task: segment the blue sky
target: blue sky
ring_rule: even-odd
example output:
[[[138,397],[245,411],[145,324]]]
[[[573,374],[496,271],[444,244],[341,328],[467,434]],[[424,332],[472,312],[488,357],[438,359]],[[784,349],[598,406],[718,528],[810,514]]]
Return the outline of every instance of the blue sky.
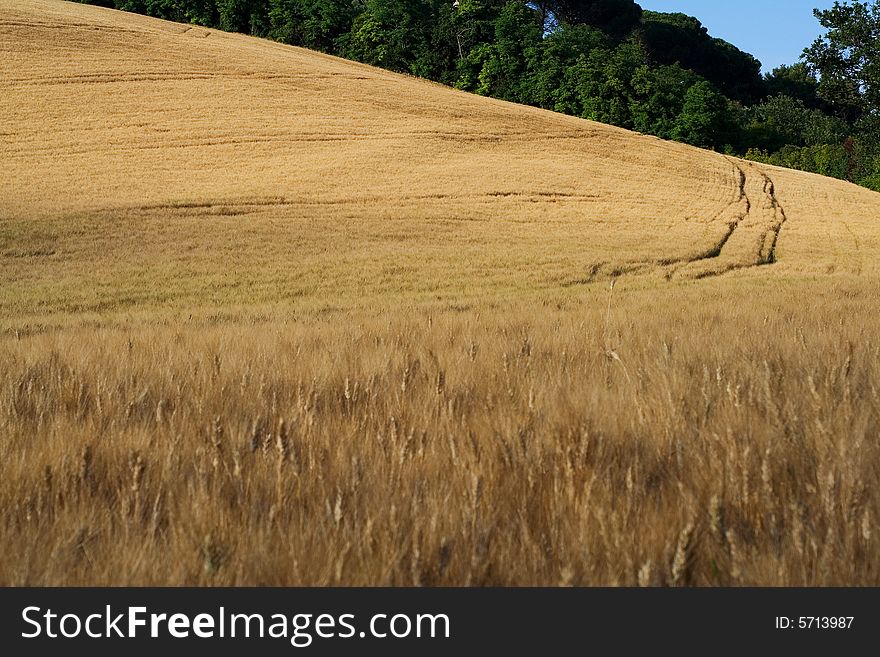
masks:
[[[811,44],[823,31],[812,13],[813,8],[829,8],[834,5],[832,0],[636,0],[644,9],[667,12],[680,12],[697,17],[707,28],[710,34],[727,40],[741,49],[754,55],[762,62],[765,72],[781,64],[791,64],[797,61],[803,49]]]

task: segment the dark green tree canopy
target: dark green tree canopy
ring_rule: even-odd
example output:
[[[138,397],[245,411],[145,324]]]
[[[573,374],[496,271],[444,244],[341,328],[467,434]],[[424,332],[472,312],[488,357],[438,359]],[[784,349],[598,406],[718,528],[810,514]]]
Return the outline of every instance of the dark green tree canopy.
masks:
[[[705,27],[696,18],[679,13],[662,13],[645,11],[643,15],[639,37],[645,47],[651,62],[660,65],[678,64],[706,78],[732,99],[748,103],[754,102],[763,96],[764,88],[760,72],[761,64],[757,59],[723,40],[711,37]]]
[[[819,109],[826,109],[828,104],[821,100],[818,93],[819,87],[818,81],[815,75],[804,62],[800,62],[792,65],[783,65],[776,68],[770,73],[764,76],[765,90],[768,96],[785,95],[803,102],[808,107]]]
[[[295,44],[319,50],[333,50],[338,40],[350,32],[354,19],[357,14],[355,3],[350,0],[269,0],[269,35],[274,39],[287,43]]]
[[[555,0],[546,4],[558,20],[571,24],[585,24],[599,29],[616,38],[620,38],[628,34],[640,21],[642,14],[642,8],[633,0]]]

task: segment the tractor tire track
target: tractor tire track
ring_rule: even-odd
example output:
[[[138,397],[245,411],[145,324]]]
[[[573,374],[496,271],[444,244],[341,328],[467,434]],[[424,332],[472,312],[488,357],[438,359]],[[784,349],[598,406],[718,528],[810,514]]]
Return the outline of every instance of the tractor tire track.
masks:
[[[770,203],[773,213],[773,220],[769,227],[765,237],[766,251],[762,250],[762,260],[757,264],[775,264],[777,261],[777,249],[780,233],[787,220],[786,214],[775,193],[775,185],[771,178],[763,172],[758,171],[759,175],[764,179],[764,191]]]
[[[727,157],[733,171],[735,193],[731,202],[709,219],[708,223],[725,222],[726,226],[719,239],[704,250],[688,257],[620,263],[596,263],[590,268],[588,276],[568,283],[567,286],[587,284],[603,279],[628,275],[657,273],[658,267],[667,281],[679,278],[695,280],[722,275],[732,271],[773,264],[777,262],[780,233],[787,220],[784,208],[777,197],[773,180],[754,165]]]
[[[695,258],[685,264],[674,273],[687,278],[701,279],[720,275],[733,271],[776,263],[780,232],[787,219],[785,212],[775,193],[775,184],[769,176],[752,164],[727,158],[735,169],[739,178],[742,213],[729,225],[729,231],[721,242],[704,257]]]

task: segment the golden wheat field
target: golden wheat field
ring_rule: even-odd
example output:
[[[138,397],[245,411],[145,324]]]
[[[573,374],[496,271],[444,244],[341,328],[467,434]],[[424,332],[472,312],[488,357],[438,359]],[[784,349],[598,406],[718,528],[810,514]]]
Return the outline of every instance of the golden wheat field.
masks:
[[[273,42],[75,4],[46,0],[0,0],[0,583],[6,585],[880,585],[880,195],[836,180],[764,166],[578,119],[480,97]]]

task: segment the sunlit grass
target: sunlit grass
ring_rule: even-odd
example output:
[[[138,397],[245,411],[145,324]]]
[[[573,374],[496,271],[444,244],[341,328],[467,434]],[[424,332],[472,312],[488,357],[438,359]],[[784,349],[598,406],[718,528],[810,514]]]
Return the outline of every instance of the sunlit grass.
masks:
[[[880,196],[838,181],[744,162],[588,122],[481,98],[295,48],[67,3],[25,0],[0,7],[0,78],[4,83],[0,154],[0,584],[741,585],[879,585],[880,440]]]

